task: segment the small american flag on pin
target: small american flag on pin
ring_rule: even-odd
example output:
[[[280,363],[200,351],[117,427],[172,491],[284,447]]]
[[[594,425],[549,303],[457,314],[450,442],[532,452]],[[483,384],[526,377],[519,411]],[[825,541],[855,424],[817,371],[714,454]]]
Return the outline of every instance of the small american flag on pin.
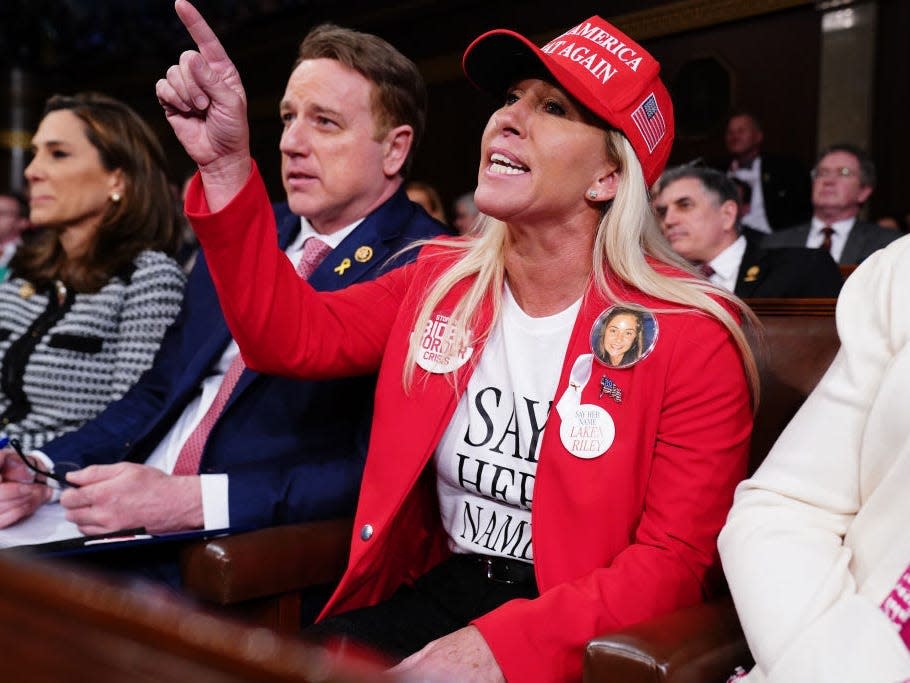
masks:
[[[620,404],[622,403],[622,391],[615,383],[606,376],[602,376],[600,383],[600,387],[601,389],[599,398],[603,398],[606,394],[615,400],[614,401]]]
[[[656,100],[655,96],[652,92],[632,114],[632,118],[647,144],[649,152],[653,152],[657,145],[666,133],[666,124]]]

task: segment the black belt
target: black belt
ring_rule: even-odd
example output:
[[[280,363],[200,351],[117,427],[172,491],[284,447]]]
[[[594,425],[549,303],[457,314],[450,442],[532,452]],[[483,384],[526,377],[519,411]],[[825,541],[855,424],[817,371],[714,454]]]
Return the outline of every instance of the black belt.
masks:
[[[472,563],[477,565],[488,580],[506,584],[535,584],[534,566],[530,563],[496,556],[474,555],[465,555]]]

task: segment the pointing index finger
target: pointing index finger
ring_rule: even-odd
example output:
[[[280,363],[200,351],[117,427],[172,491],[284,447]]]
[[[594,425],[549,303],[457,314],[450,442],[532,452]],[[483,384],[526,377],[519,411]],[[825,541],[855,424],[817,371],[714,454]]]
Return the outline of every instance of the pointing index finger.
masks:
[[[186,0],[176,0],[175,9],[179,18],[196,44],[202,57],[210,64],[221,62],[231,63],[227,53],[214,32],[196,8]]]

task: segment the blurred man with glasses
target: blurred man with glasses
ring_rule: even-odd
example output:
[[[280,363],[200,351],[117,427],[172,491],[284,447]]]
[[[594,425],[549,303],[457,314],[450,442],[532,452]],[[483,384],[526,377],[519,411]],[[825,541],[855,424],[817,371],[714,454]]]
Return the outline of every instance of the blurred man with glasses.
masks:
[[[858,219],[861,208],[872,193],[875,185],[875,165],[864,151],[850,144],[837,144],[824,149],[811,173],[813,214],[811,222],[767,236],[764,247],[786,247],[801,246],[826,249],[840,265],[857,264],[902,234]]]

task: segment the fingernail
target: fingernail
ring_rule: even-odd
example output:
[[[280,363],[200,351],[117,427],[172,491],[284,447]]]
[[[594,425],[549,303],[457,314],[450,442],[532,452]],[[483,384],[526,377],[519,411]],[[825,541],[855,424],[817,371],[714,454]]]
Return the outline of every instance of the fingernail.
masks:
[[[200,95],[195,98],[194,102],[195,106],[199,109],[205,109],[208,104],[208,99],[205,97]]]

